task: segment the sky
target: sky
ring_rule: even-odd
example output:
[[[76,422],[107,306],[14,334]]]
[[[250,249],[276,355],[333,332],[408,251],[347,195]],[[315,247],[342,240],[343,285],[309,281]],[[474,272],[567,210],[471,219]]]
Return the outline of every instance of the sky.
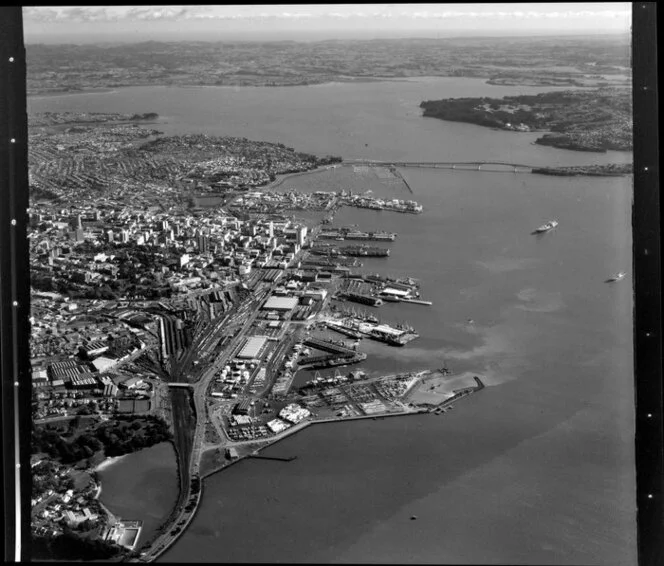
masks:
[[[23,11],[25,43],[74,43],[202,40],[206,41],[241,40],[278,40],[369,39],[385,37],[428,37],[591,34],[629,32],[631,21],[631,3],[575,3],[453,4],[428,3],[424,4],[307,4],[164,6],[25,7]]]

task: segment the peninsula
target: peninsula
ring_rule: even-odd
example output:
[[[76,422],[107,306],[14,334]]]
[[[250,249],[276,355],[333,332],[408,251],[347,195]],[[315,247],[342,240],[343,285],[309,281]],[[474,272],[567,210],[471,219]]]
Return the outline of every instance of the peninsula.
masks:
[[[594,176],[609,177],[629,175],[633,173],[633,165],[630,163],[622,164],[590,165],[580,166],[558,167],[540,167],[531,169],[533,174],[537,174],[559,176]]]
[[[501,99],[485,98],[465,98],[422,101],[423,116],[452,121],[465,122],[498,129],[526,132],[550,132],[535,140],[538,144],[580,151],[605,152],[609,150],[632,151],[632,126],[633,128],[631,93],[630,89],[612,88],[550,92],[533,95],[510,96]]]

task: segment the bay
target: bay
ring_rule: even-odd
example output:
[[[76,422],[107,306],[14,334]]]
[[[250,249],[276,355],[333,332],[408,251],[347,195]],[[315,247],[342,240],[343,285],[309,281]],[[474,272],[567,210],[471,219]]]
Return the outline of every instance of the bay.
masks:
[[[178,476],[175,452],[170,442],[163,442],[124,456],[98,472],[102,486],[100,500],[113,514],[125,520],[143,520],[143,527],[137,543],[137,549],[152,537],[171,512],[176,502],[178,494]]]

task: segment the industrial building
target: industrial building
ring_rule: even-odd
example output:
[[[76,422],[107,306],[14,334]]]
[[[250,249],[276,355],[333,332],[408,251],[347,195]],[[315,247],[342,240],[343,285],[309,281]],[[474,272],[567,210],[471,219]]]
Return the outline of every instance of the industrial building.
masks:
[[[241,351],[236,357],[240,359],[256,359],[260,357],[260,354],[264,348],[267,342],[267,337],[263,336],[252,336],[247,339]]]
[[[303,420],[305,418],[311,415],[310,411],[302,407],[295,403],[292,403],[283,408],[279,413],[279,417],[291,423],[296,424]]]
[[[233,413],[237,415],[248,415],[251,407],[251,400],[244,400],[234,406]]]
[[[86,345],[80,347],[80,353],[89,360],[100,355],[104,353],[110,349],[107,343],[102,341],[94,341]]]
[[[282,296],[270,296],[263,306],[262,308],[265,310],[288,311],[293,310],[297,306],[298,302],[298,298],[294,297]]]
[[[266,423],[266,426],[274,433],[278,433],[283,431],[290,427],[290,423],[288,423],[280,419],[274,419]]]

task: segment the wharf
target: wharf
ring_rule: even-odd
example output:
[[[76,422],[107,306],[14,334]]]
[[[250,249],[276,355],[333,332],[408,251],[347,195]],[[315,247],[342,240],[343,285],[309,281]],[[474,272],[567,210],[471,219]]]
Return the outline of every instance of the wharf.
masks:
[[[326,322],[326,327],[347,336],[357,339],[361,339],[363,336],[363,334],[359,332],[346,327],[339,324],[335,324],[330,322]]]
[[[345,240],[372,241],[390,242],[395,240],[397,235],[396,233],[381,232],[364,232],[357,230],[353,230],[346,228],[331,228],[326,231],[319,233],[318,239],[337,240],[341,241]]]
[[[322,369],[344,365],[351,365],[365,360],[367,356],[366,354],[359,352],[352,355],[330,355],[304,359],[298,362],[298,370]]]
[[[419,299],[399,298],[398,301],[400,302],[416,304],[431,306],[433,303],[430,301]]]
[[[318,349],[319,350],[335,354],[348,355],[354,355],[356,352],[351,348],[343,346],[331,341],[321,340],[317,338],[308,338],[302,343],[306,346]]]
[[[373,296],[356,293],[344,293],[344,297],[351,301],[366,305],[373,306],[380,306],[383,302],[382,298],[373,297]]]
[[[339,249],[340,253],[347,256],[356,257],[387,257],[391,254],[389,248],[374,247],[361,245],[359,246],[347,246]]]
[[[418,333],[412,332],[405,332],[399,335],[395,336],[388,335],[380,332],[370,332],[369,337],[377,341],[383,342],[388,344],[392,346],[403,346],[415,339],[420,337]]]

